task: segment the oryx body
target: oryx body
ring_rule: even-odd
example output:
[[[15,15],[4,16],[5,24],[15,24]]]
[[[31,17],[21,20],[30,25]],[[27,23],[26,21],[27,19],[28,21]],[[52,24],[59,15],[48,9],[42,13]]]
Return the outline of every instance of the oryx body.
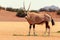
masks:
[[[43,13],[38,13],[30,12],[26,15],[28,16],[25,16],[25,17],[30,25],[29,30],[29,34],[30,36],[31,25],[33,25],[34,35],[35,33],[35,24],[41,24],[41,25],[45,23],[46,27],[46,33],[48,28],[48,31],[49,29],[48,34],[50,34],[50,28],[49,23],[51,20],[52,24],[53,25],[54,25],[54,21],[53,23],[52,20],[53,20],[51,16],[46,13],[47,14]]]
[[[39,13],[29,12],[31,13],[26,14],[28,15],[24,17],[27,19],[27,20],[29,24],[42,24],[42,22],[49,21],[51,20],[51,16],[47,14]]]

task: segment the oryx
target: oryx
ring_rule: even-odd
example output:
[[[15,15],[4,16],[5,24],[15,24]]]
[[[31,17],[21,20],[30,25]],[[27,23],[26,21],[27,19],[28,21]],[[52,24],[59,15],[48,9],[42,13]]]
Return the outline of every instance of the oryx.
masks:
[[[22,14],[22,16],[16,15],[16,16],[20,17],[24,16],[23,17],[26,17],[24,18],[28,21],[29,25],[29,34],[30,36],[31,26],[33,26],[33,32],[35,36],[35,24],[44,24],[45,22],[46,27],[45,25],[46,29],[46,33],[48,28],[48,35],[50,35],[50,29],[49,22],[50,20],[53,26],[55,24],[53,19],[49,14],[48,15],[46,11],[46,13],[42,13],[38,12],[39,13],[31,12],[29,11],[30,7],[30,4],[32,3],[30,3],[28,8],[27,11],[26,11],[24,3],[23,4],[23,13],[26,15],[23,16]],[[17,14],[18,14],[18,13],[17,12]]]

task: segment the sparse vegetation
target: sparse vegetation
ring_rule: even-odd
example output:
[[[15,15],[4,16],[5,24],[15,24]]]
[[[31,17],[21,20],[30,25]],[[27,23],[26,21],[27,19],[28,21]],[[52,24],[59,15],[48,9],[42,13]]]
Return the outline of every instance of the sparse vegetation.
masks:
[[[55,12],[56,10],[49,8],[48,10],[43,8],[39,9],[40,12],[44,11],[51,12]]]
[[[20,8],[17,12],[16,16],[21,17],[25,17],[23,16],[28,15],[24,13],[23,9]]]
[[[32,10],[29,12],[34,12],[38,13],[38,11],[36,10]]]
[[[46,9],[42,8],[38,10],[41,12],[44,11],[48,11]]]
[[[56,10],[49,8],[49,12],[55,12]]]
[[[60,15],[60,10],[58,10],[57,13],[57,15]]]
[[[57,31],[57,33],[60,33],[60,31]]]
[[[17,34],[13,34],[13,36],[39,36],[37,34],[35,35],[29,35]]]
[[[19,10],[17,9],[12,8],[8,7],[7,6],[6,11],[17,12]]]
[[[22,15],[27,15],[25,14],[24,13],[24,12],[22,8],[19,9],[15,8],[7,7],[7,8],[0,6],[0,11],[1,9],[4,10],[6,9],[6,11],[17,12],[17,15],[21,16]],[[44,11],[53,12],[57,12],[57,15],[60,15],[60,8],[59,10],[53,9],[50,7],[47,11],[47,8],[41,8],[38,10],[30,10],[30,12],[36,12],[36,13]],[[54,7],[55,7],[55,6],[54,5]]]
[[[5,10],[5,8],[0,6],[0,9]]]

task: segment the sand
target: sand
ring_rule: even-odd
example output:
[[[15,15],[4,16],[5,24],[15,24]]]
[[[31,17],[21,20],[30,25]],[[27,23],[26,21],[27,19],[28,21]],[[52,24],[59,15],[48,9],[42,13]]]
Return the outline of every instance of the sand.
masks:
[[[56,23],[55,26],[52,27],[51,23],[50,22],[51,30],[51,35],[49,36],[42,36],[44,33],[45,29],[45,25],[44,24],[42,25],[36,25],[36,30],[35,28],[37,36],[27,36],[28,34],[29,29],[29,25],[28,22],[1,22],[0,20],[0,40],[59,40],[60,38],[60,33],[55,33],[58,31],[60,31],[60,27],[58,26],[60,26],[60,22],[54,22]],[[31,35],[33,35],[33,28],[31,31]],[[20,35],[20,36],[12,36],[15,34]],[[21,36],[21,35],[22,35],[23,36]],[[24,35],[25,35],[25,36],[24,37]]]

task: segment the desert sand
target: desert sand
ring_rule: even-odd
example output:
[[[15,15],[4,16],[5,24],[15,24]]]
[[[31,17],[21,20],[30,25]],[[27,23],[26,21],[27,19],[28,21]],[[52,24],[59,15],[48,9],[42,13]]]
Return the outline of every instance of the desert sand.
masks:
[[[52,27],[51,22],[50,24],[51,28],[51,32],[50,36],[43,36],[44,34],[45,29],[45,25],[44,24],[42,25],[36,25],[36,30],[35,28],[37,36],[28,36],[27,37],[29,29],[29,25],[28,22],[0,22],[0,40],[59,40],[60,38],[60,33],[55,33],[60,30],[60,22],[56,22],[56,25]],[[32,28],[31,33],[31,35],[33,35],[33,32],[32,34],[33,30]],[[18,35],[18,36],[14,36],[14,34]],[[21,36],[19,36],[19,35],[20,35]]]

